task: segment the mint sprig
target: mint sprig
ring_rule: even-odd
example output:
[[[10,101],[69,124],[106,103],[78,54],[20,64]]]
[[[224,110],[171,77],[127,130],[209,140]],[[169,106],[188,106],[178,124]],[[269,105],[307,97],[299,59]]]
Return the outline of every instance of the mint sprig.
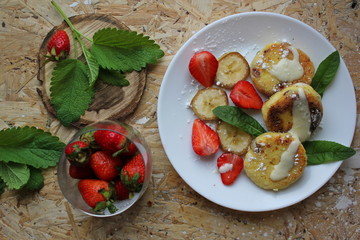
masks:
[[[29,183],[28,188],[35,189],[42,186],[43,179],[39,176],[41,170],[56,165],[65,146],[57,137],[51,135],[50,133],[34,127],[26,127],[9,128],[0,131],[0,179],[6,184],[9,189],[18,189]]]
[[[352,156],[357,152],[351,148],[335,142],[329,141],[323,141],[317,140],[319,141],[307,141],[303,143],[303,145],[306,151],[307,157],[307,161],[308,165],[315,165],[332,162],[345,160]]]
[[[252,117],[239,108],[235,106],[217,106],[213,111],[214,114],[220,119],[225,122],[239,128],[248,133],[254,136],[258,136],[261,134],[266,132],[266,131],[257,120]]]
[[[149,64],[154,64],[160,58],[164,56],[164,53],[156,43],[148,37],[132,31],[110,28],[101,29],[94,34],[93,39],[91,39],[81,33],[72,23],[56,2],[50,1],[68,25],[71,30],[74,39],[75,53],[77,51],[76,45],[80,45],[81,50],[85,59],[85,63],[79,64],[80,60],[69,61],[69,59],[58,62],[52,74],[50,93],[50,97],[58,118],[63,125],[67,126],[73,122],[78,121],[90,105],[94,94],[94,88],[98,79],[101,79],[107,84],[124,87],[129,85],[129,81],[125,79],[124,72],[140,71]],[[88,50],[83,41],[91,41],[92,45]],[[76,94],[82,92],[82,94]]]
[[[340,62],[340,56],[338,51],[334,51],[320,63],[312,80],[311,86],[313,87],[315,91],[319,93],[322,96],[324,92],[328,86],[333,80],[337,72]]]

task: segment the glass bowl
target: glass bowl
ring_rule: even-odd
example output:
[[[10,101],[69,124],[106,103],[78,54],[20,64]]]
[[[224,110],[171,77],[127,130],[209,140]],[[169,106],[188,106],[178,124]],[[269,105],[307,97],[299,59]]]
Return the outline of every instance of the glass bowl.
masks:
[[[127,210],[140,199],[148,187],[151,175],[151,158],[149,149],[144,139],[138,131],[132,127],[124,123],[114,121],[106,121],[102,121],[91,124],[81,129],[72,137],[67,146],[72,143],[79,140],[85,134],[94,132],[98,130],[108,130],[124,136],[128,139],[129,143],[134,143],[144,162],[145,170],[144,181],[141,190],[132,194],[134,195],[129,199],[119,201],[119,200],[114,201],[114,204],[118,211],[112,213],[107,209],[100,212],[95,212],[83,199],[78,189],[78,183],[81,179],[75,179],[69,175],[70,162],[67,157],[64,150],[60,158],[57,169],[59,186],[64,196],[71,205],[76,209],[78,209],[88,215],[99,217],[105,217],[117,215]],[[114,128],[121,127],[126,130],[120,132],[113,130]]]

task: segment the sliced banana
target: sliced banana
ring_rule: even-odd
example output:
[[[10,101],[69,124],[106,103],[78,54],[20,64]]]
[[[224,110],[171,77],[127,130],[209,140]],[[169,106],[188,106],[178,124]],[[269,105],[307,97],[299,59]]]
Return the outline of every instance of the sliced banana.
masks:
[[[209,87],[211,88],[205,88],[198,91],[194,97],[191,102],[191,107],[195,114],[202,120],[213,120],[217,119],[217,118],[212,111],[215,107],[221,106],[228,105],[228,98],[226,93],[224,90],[217,88]]]
[[[250,70],[249,65],[245,58],[241,54],[237,52],[228,52],[223,55],[219,58],[218,63],[219,63],[215,81],[217,85],[227,89],[232,89],[238,81],[244,80],[249,76]]]
[[[238,155],[242,155],[246,153],[248,148],[250,145],[252,140],[252,136],[249,134],[236,127],[225,122],[221,122],[217,125],[217,129],[216,129],[220,139],[220,145],[222,150],[226,152],[230,152]]]

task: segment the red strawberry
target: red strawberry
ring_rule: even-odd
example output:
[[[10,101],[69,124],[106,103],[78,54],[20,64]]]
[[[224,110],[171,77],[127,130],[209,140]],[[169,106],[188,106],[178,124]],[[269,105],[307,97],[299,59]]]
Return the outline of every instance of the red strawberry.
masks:
[[[124,167],[122,168],[120,176],[122,182],[126,187],[129,191],[135,192],[139,192],[141,189],[144,181],[145,171],[145,167],[143,159],[141,154],[140,153],[136,155],[135,155],[130,161],[126,163]]]
[[[81,195],[85,202],[96,211],[101,211],[107,208],[109,209],[110,213],[114,213],[117,209],[113,204],[114,191],[108,182],[102,180],[94,179],[83,179],[78,182],[78,188]]]
[[[88,161],[90,154],[90,150],[88,144],[82,141],[76,141],[72,143],[71,143],[66,146],[65,151],[66,156],[69,160],[71,162],[75,164],[86,164]]]
[[[231,185],[236,179],[242,170],[243,168],[243,159],[239,156],[235,154],[231,153],[223,153],[217,160],[217,166],[219,170],[223,184],[226,185]]]
[[[96,142],[100,147],[103,150],[109,151],[112,153],[114,153],[123,149],[127,142],[127,138],[124,136],[119,133],[121,133],[125,134],[127,130],[123,127],[119,126],[110,126],[110,128],[115,131],[107,130],[97,130],[94,134],[94,138]]]
[[[235,105],[242,108],[261,109],[263,102],[261,98],[251,83],[247,81],[243,80],[238,82],[237,83],[232,90],[230,94],[231,99]]]
[[[209,87],[213,85],[214,84],[214,80],[217,72],[218,66],[218,61],[214,55],[207,51],[204,51],[197,53],[190,59],[189,66],[189,70],[192,76],[205,87]]]
[[[92,170],[89,166],[75,166],[74,164],[70,164],[69,171],[69,175],[73,178],[78,179],[82,179],[93,178],[94,176],[94,174]]]
[[[220,142],[218,134],[208,126],[201,120],[199,119],[195,119],[192,129],[192,147],[196,154],[203,156],[207,156],[215,153],[218,151]]]
[[[136,146],[133,142],[128,142],[127,146],[125,148],[124,146],[124,151],[120,152],[120,156],[128,157],[132,156],[136,154],[138,150]]]
[[[59,30],[51,37],[47,45],[48,52],[50,53],[50,60],[57,60],[64,59],[68,56],[70,49],[70,42],[69,38],[67,34],[64,30]]]
[[[97,177],[102,180],[109,181],[113,180],[117,177],[120,172],[120,171],[122,164],[122,160],[118,157],[113,157],[109,152],[103,151],[98,151],[91,155],[90,161],[89,162],[90,166],[94,172]]]
[[[126,187],[121,181],[122,180],[116,180],[115,183],[114,187],[116,195],[117,200],[123,200],[128,199],[132,197],[132,195]]]

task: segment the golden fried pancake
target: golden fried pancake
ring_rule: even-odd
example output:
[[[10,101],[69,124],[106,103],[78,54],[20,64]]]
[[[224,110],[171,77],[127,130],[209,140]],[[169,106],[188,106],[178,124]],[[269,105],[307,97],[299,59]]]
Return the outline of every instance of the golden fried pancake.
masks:
[[[255,184],[264,189],[270,189],[275,191],[286,188],[298,180],[301,176],[307,164],[307,158],[305,150],[298,138],[289,133],[281,133],[267,132],[255,138],[251,144],[245,157],[244,168],[247,175]]]
[[[250,76],[255,86],[259,91],[267,96],[269,96],[292,84],[300,82],[310,84],[314,75],[314,67],[312,62],[308,56],[302,51],[290,45],[289,43],[284,42],[282,43],[271,43],[257,53],[250,66]]]
[[[321,97],[310,85],[302,83],[298,83],[291,86],[287,87],[271,96],[262,106],[262,115],[267,128],[269,131],[278,132],[286,132],[290,131],[299,137],[302,142],[306,140],[315,129],[317,128],[321,121],[323,114],[323,110]]]

